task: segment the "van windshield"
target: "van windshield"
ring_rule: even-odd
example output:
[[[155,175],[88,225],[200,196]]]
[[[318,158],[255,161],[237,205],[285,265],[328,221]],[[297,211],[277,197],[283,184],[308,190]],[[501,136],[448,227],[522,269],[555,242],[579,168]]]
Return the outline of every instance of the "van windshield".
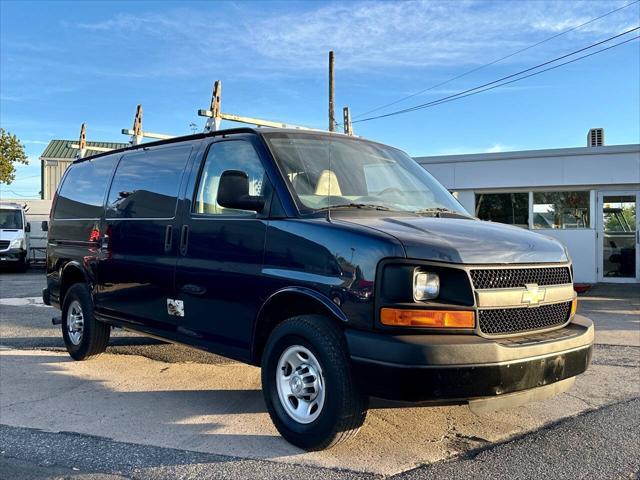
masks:
[[[23,229],[22,215],[20,210],[14,209],[0,209],[0,229]]]
[[[340,136],[297,133],[271,132],[264,134],[279,166],[289,183],[292,191],[304,209],[314,211],[332,208],[366,208],[382,210],[422,213],[448,212],[468,216],[464,209],[443,186],[406,154],[396,149],[371,142]]]

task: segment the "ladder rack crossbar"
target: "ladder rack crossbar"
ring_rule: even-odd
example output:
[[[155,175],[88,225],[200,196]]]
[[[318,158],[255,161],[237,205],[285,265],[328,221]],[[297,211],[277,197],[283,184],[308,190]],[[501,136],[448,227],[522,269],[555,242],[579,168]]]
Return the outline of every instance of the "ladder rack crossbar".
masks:
[[[253,125],[264,127],[281,128],[285,128],[312,131],[320,131],[318,129],[269,120],[226,113],[221,112],[221,96],[222,82],[219,80],[215,80],[214,85],[211,103],[209,109],[198,109],[198,116],[209,118],[203,131],[208,132],[219,130],[221,120],[224,120]]]
[[[304,130],[317,130],[312,128],[280,122],[262,119],[231,114],[221,112],[218,116],[219,119],[265,127],[282,128],[286,128]],[[213,112],[209,110],[199,110],[198,113],[201,116],[213,118]]]
[[[87,146],[83,148],[86,150],[101,152],[108,152],[113,150],[114,149],[103,147],[97,147]],[[82,150],[81,146],[78,144],[74,144],[70,143],[66,146],[69,148],[75,149]]]
[[[132,129],[122,129],[121,132],[126,135],[138,136],[143,137],[164,140],[175,138],[175,136],[171,135],[142,131],[138,134]]]

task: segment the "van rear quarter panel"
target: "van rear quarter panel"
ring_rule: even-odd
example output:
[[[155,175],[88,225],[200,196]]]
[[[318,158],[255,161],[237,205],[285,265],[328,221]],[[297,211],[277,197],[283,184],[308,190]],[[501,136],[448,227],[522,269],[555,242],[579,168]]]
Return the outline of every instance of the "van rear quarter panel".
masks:
[[[49,290],[54,302],[59,301],[61,290],[61,274],[70,262],[75,262],[84,272],[92,289],[96,283],[96,263],[99,250],[99,242],[90,240],[93,231],[99,229],[100,219],[57,219],[50,222],[48,235],[47,274],[47,282]]]
[[[404,257],[404,250],[398,241],[389,236],[363,227],[347,226],[322,218],[308,219],[294,219],[270,220],[267,232],[263,273],[265,290],[268,295],[285,287],[302,286],[315,290],[340,306],[352,328],[372,329],[374,313],[373,297],[375,289],[374,284],[377,264],[385,257]]]

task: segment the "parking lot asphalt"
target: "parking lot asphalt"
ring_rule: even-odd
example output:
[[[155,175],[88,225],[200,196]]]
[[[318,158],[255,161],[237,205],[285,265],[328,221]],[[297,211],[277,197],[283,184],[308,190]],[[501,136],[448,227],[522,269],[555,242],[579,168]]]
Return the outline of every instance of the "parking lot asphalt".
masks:
[[[580,455],[572,454],[574,444],[588,450],[597,479],[638,475],[637,451],[630,442],[637,441],[640,389],[640,287],[636,285],[598,285],[580,300],[580,312],[597,322],[596,347],[592,366],[571,391],[543,402],[477,417],[466,406],[399,408],[376,400],[359,437],[330,451],[306,453],[284,442],[272,425],[262,402],[258,369],[192,349],[151,340],[129,332],[115,331],[107,354],[88,362],[72,362],[63,350],[60,328],[52,326],[50,319],[59,312],[42,305],[39,296],[45,280],[42,271],[33,270],[25,274],[0,273],[0,359],[0,470],[41,477],[99,478],[78,475],[119,475],[128,478],[226,478],[230,476],[257,478],[304,478],[308,476],[335,478],[406,475],[416,478],[454,478],[462,471],[478,478],[505,478],[507,453],[512,467],[523,465],[521,472],[507,478],[531,478],[553,465],[558,477],[570,478],[589,471],[580,466]],[[145,465],[139,468],[116,456],[102,465],[97,442],[116,451],[123,443]],[[46,455],[43,445],[50,444],[72,450],[73,440],[88,445],[85,455],[80,447],[71,462],[54,449]],[[169,465],[153,459],[152,449],[165,449],[183,460]]]

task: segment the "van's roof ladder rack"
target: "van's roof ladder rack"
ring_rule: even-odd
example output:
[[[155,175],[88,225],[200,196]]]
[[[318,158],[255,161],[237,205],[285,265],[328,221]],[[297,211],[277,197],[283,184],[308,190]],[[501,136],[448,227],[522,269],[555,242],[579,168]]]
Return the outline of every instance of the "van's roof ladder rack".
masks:
[[[77,159],[83,158],[87,155],[87,151],[106,152],[113,150],[114,149],[103,147],[91,146],[87,146],[86,137],[86,123],[82,123],[81,127],[80,132],[79,140],[77,144],[68,144],[67,147],[69,148],[78,149]]]
[[[343,110],[343,121],[344,133],[349,136],[353,136],[353,130],[351,116],[350,112],[349,107],[344,107]]]
[[[220,80],[215,80],[210,107],[208,110],[204,109],[199,109],[197,115],[208,118],[203,131],[207,133],[220,130],[221,121],[224,120],[266,127],[298,129],[303,130],[317,130],[312,128],[255,118],[225,113],[221,112],[221,91],[222,85]]]
[[[162,140],[166,140],[174,138],[176,136],[170,135],[143,131],[142,126],[143,113],[141,104],[138,104],[136,110],[133,126],[133,129],[122,129],[122,134],[131,135],[130,142],[131,145],[139,145],[142,141],[144,137]]]

